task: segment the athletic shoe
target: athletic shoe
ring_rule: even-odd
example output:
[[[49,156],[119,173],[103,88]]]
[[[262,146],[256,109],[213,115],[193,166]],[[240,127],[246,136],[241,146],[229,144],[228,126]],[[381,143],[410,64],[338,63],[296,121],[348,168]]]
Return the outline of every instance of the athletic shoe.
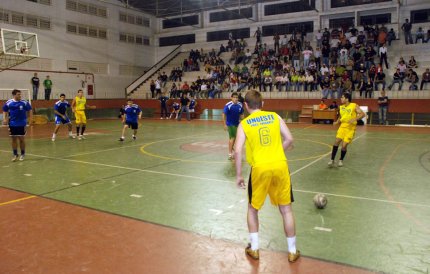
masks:
[[[133,135],[132,138],[134,140],[138,139],[137,138],[137,137]]]
[[[246,255],[250,256],[251,258],[255,260],[259,260],[259,252],[258,248],[257,250],[252,250],[251,248],[251,244],[247,244],[249,245],[245,248],[245,251]]]
[[[298,250],[297,249],[296,253],[292,253],[288,252],[288,261],[290,262],[294,262],[298,260],[300,256],[300,251]]]
[[[82,139],[81,135],[78,135],[77,139],[79,140],[83,140]]]
[[[329,168],[330,167],[333,167],[334,165],[334,161],[332,160],[331,159],[328,163]]]
[[[84,140],[87,138],[83,136],[85,135],[80,135],[81,139],[85,139]]]
[[[18,160],[18,155],[14,155],[11,161],[14,162]]]
[[[233,155],[231,154],[228,155],[228,160],[232,160],[233,159]]]
[[[119,137],[119,141],[122,141],[120,142],[124,141],[124,139],[122,136],[120,139]]]
[[[55,142],[55,138],[50,139],[53,141],[51,142]]]
[[[23,161],[25,157],[25,155],[21,155],[19,158],[19,161]]]
[[[340,160],[338,162],[338,167],[343,167],[343,162],[344,161]]]
[[[74,135],[69,135],[69,138],[74,139],[77,137]]]
[[[164,119],[162,116],[160,119]]]

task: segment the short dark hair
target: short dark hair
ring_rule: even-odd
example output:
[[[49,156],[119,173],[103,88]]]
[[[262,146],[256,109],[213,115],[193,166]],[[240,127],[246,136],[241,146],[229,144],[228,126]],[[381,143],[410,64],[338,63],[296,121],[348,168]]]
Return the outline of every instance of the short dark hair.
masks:
[[[66,97],[66,96],[63,92],[62,94],[61,92],[60,97]]]
[[[237,92],[233,92],[231,95],[231,97],[238,96],[238,93]]]
[[[76,92],[80,93],[78,92],[82,92],[83,94],[83,90],[81,89],[80,89]]]
[[[14,96],[18,93],[21,93],[21,91],[17,89],[14,89],[12,92],[13,97]]]
[[[132,98],[128,98],[127,101],[133,101],[133,99]]]
[[[351,93],[347,92],[344,92],[343,94],[344,98],[348,99],[349,103],[350,102],[352,101],[352,97]]]

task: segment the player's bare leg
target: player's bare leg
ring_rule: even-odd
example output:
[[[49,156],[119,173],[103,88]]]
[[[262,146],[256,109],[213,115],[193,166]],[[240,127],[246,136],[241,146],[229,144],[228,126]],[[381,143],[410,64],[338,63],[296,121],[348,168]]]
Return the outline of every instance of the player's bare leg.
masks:
[[[52,139],[50,139],[54,142],[56,138],[57,133],[58,133],[60,126],[60,124],[57,124],[55,127],[54,132],[52,136]]]
[[[259,258],[259,242],[258,233],[259,225],[258,214],[258,210],[254,208],[251,204],[248,204],[248,209],[247,220],[248,228],[250,236],[250,243],[245,250],[246,254],[252,258],[258,260]]]
[[[294,215],[292,209],[291,204],[287,205],[280,205],[279,208],[281,214],[283,219],[284,231],[287,238],[288,246],[288,260],[291,262],[295,262],[300,256],[300,251],[296,250],[296,245],[295,226],[295,222]]]
[[[25,157],[25,146],[26,148],[24,136],[18,136],[19,144],[21,152],[21,155],[19,159],[21,161],[23,161]]]
[[[235,141],[235,138],[230,138],[229,141],[229,158],[228,156],[229,160],[230,160],[234,158],[234,151],[233,149]]]
[[[14,136],[11,137],[12,141],[13,156],[12,160],[14,163],[17,159],[18,161],[18,137]]]
[[[125,130],[127,129],[128,125],[124,125],[122,130],[122,134],[119,140],[120,141],[124,141],[125,137],[124,138],[125,134]]]

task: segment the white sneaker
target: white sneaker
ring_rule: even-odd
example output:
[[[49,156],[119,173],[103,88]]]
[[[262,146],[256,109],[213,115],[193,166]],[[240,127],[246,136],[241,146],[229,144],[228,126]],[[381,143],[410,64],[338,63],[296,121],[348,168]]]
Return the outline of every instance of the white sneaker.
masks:
[[[74,139],[77,137],[74,135],[69,135],[69,138]]]
[[[232,154],[229,154],[228,156],[228,160],[232,160],[234,158]]]
[[[78,135],[77,139],[79,140],[83,140],[82,139],[81,135]]]
[[[123,139],[125,138],[121,137],[120,136],[119,141],[123,142],[125,140]]]
[[[21,155],[19,158],[19,161],[23,161],[25,157],[25,155]]]
[[[14,162],[18,160],[18,155],[14,155],[11,161]]]
[[[341,160],[339,160],[337,165],[339,166],[337,167],[343,167],[343,161]]]
[[[331,159],[328,163],[329,168],[330,167],[333,167],[334,165],[334,161],[332,160]]]
[[[85,139],[84,135],[80,135],[82,140],[83,138],[85,141],[86,137]]]
[[[164,119],[162,116],[160,119]]]
[[[53,141],[51,142],[55,142],[55,138],[50,139]]]

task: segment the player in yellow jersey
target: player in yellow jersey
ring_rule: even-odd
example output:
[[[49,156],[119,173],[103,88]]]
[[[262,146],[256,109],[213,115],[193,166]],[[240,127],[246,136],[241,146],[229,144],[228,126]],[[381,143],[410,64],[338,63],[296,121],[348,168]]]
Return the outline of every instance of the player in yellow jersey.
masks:
[[[72,110],[75,115],[76,121],[76,129],[78,140],[85,139],[84,134],[84,132],[86,128],[86,120],[85,109],[88,108],[93,109],[97,108],[95,106],[91,106],[86,104],[86,99],[83,95],[83,90],[79,89],[76,97],[73,99],[72,104]]]
[[[357,121],[362,119],[366,115],[360,108],[358,104],[351,102],[351,93],[344,92],[341,98],[341,102],[342,104],[339,108],[339,116],[338,120],[334,122],[334,125],[341,123],[336,135],[336,139],[332,149],[331,159],[328,163],[329,167],[333,167],[335,158],[338,150],[339,145],[342,143],[341,154],[340,160],[338,162],[338,166],[341,167],[343,166],[343,161],[347,151],[347,147],[352,141],[354,137],[357,123]]]
[[[285,153],[287,149],[292,148],[293,138],[288,128],[285,123],[278,114],[261,110],[263,103],[261,93],[252,89],[245,95],[245,106],[250,115],[240,123],[237,132],[235,145],[236,173],[238,187],[245,188],[245,184],[242,175],[242,153],[244,144],[246,143],[246,157],[248,162],[251,166],[251,172],[248,184],[248,193],[249,199],[247,220],[250,237],[250,243],[245,250],[246,254],[252,258],[258,260],[259,256],[258,235],[259,227],[258,212],[264,204],[267,194],[269,194],[272,204],[278,206],[283,219],[284,229],[287,238],[288,246],[288,260],[294,263],[300,256],[300,252],[296,249],[295,222],[291,204],[294,200],[292,190],[287,160]]]

